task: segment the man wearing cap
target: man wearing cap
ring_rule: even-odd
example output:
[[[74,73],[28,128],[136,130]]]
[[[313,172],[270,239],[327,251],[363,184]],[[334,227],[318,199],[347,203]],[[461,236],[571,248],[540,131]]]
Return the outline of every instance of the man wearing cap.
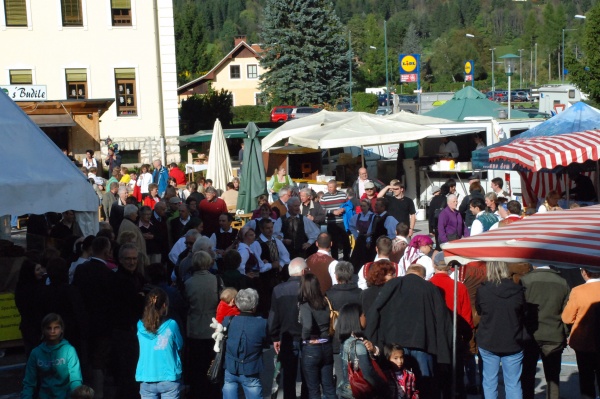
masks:
[[[473,334],[473,324],[472,309],[468,291],[465,285],[460,282],[456,282],[457,287],[457,372],[458,392],[461,392],[464,398],[464,379],[463,375],[464,369],[463,365],[466,355],[471,356],[468,352],[469,344]],[[429,281],[439,289],[450,312],[454,311],[454,286],[455,282],[449,275],[451,268],[445,261],[443,252],[439,252],[433,259],[435,273]],[[469,385],[475,385],[475,381],[470,381]]]
[[[398,223],[406,223],[409,227],[409,238],[413,235],[416,222],[416,209],[413,200],[404,195],[405,188],[401,181],[397,181],[395,184],[384,187],[378,194],[378,198],[383,198],[390,189],[394,195],[386,197],[389,202],[387,209],[390,215],[396,219]]]
[[[366,199],[370,201],[371,205],[371,209],[375,209],[375,204],[378,197],[375,185],[372,181],[369,180],[364,183],[364,189],[365,191],[360,198],[360,200]]]
[[[179,217],[179,206],[182,202],[180,198],[176,196],[174,197],[169,198],[168,202],[167,213],[166,212],[167,222],[169,223],[173,220]]]

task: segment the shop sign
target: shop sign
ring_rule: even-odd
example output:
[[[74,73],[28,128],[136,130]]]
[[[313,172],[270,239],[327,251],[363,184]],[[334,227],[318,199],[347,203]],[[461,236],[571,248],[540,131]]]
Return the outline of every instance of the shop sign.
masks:
[[[8,85],[6,86],[0,86],[0,90],[1,90],[14,101],[47,101],[47,85]]]

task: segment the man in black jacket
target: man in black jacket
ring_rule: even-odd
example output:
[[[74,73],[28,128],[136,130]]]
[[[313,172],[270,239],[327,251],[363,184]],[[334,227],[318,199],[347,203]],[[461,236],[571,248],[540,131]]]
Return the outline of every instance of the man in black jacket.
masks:
[[[274,349],[281,363],[284,399],[296,399],[296,381],[301,343],[301,326],[298,320],[299,316],[298,297],[301,276],[305,274],[307,266],[303,258],[294,258],[290,263],[288,267],[290,278],[285,282],[274,287],[272,297],[268,320],[268,331],[273,343]],[[305,387],[304,379],[302,376],[302,398],[308,398],[308,393]]]
[[[439,364],[451,364],[451,346],[452,328],[450,314],[438,289],[434,285],[414,274],[407,274],[406,276],[393,279],[386,283],[373,304],[367,312],[367,327],[365,331],[367,338],[381,347],[385,344],[395,343],[405,347],[405,358],[417,376],[417,387],[424,398],[436,397],[437,388],[434,377],[435,361]]]
[[[109,358],[112,330],[112,313],[114,306],[112,294],[115,282],[115,274],[107,266],[107,260],[111,258],[112,254],[110,239],[103,237],[96,237],[92,243],[92,255],[90,260],[78,266],[74,275],[73,285],[79,288],[89,319],[89,332],[87,343],[89,358],[91,365],[91,384],[97,395],[102,399],[104,378],[103,370],[107,367]],[[88,372],[88,364],[82,364],[84,373]]]

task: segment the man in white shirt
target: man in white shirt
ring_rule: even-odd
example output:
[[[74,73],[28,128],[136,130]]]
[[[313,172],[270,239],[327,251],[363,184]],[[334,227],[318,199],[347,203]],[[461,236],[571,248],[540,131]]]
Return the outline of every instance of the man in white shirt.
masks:
[[[472,237],[487,231],[498,221],[497,217],[493,214],[485,211],[486,207],[484,201],[479,198],[473,198],[470,202],[470,210],[476,218],[473,222],[470,231],[470,236]]]
[[[313,222],[306,217],[300,214],[300,200],[296,197],[292,197],[287,201],[288,212],[276,220],[274,227],[274,231],[280,231],[283,236],[282,240],[288,250],[291,258],[300,257],[306,258],[307,251],[317,239],[321,229]]]
[[[449,140],[447,137],[443,137],[442,140],[442,144],[440,144],[439,149],[439,155],[443,157],[448,157],[456,159],[459,155],[459,151],[457,146],[454,142]]]
[[[391,253],[393,246],[392,240],[388,237],[383,236],[378,238],[376,242],[376,256],[373,261],[366,264],[359,270],[358,275],[358,287],[364,290],[368,288],[366,278],[367,270],[369,266],[373,263],[383,259],[389,260],[389,256]],[[395,262],[394,264],[397,273],[396,276],[404,275],[404,270],[401,270]]]
[[[274,222],[270,219],[263,219],[259,222],[261,233],[251,247],[259,258],[262,259],[265,265],[270,264],[272,269],[279,269],[290,263],[290,255],[283,242],[274,235]],[[258,244],[258,248],[254,244]]]
[[[492,179],[491,183],[491,187],[494,193],[496,194],[497,198],[509,198],[509,193],[506,192],[502,190],[503,186],[503,182],[502,178],[497,177],[497,178]]]
[[[353,188],[357,198],[361,198],[364,193],[365,193],[365,189],[364,184],[368,181],[369,181],[368,173],[366,168],[359,168],[358,173],[359,174],[358,178],[353,185],[352,189]]]

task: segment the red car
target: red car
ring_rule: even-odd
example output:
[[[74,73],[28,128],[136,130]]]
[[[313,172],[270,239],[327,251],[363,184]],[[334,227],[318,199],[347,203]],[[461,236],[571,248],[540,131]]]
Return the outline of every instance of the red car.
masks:
[[[278,106],[274,107],[271,111],[270,118],[271,122],[282,123],[287,121],[291,119],[290,115],[292,111],[297,106],[286,105],[282,106]]]

